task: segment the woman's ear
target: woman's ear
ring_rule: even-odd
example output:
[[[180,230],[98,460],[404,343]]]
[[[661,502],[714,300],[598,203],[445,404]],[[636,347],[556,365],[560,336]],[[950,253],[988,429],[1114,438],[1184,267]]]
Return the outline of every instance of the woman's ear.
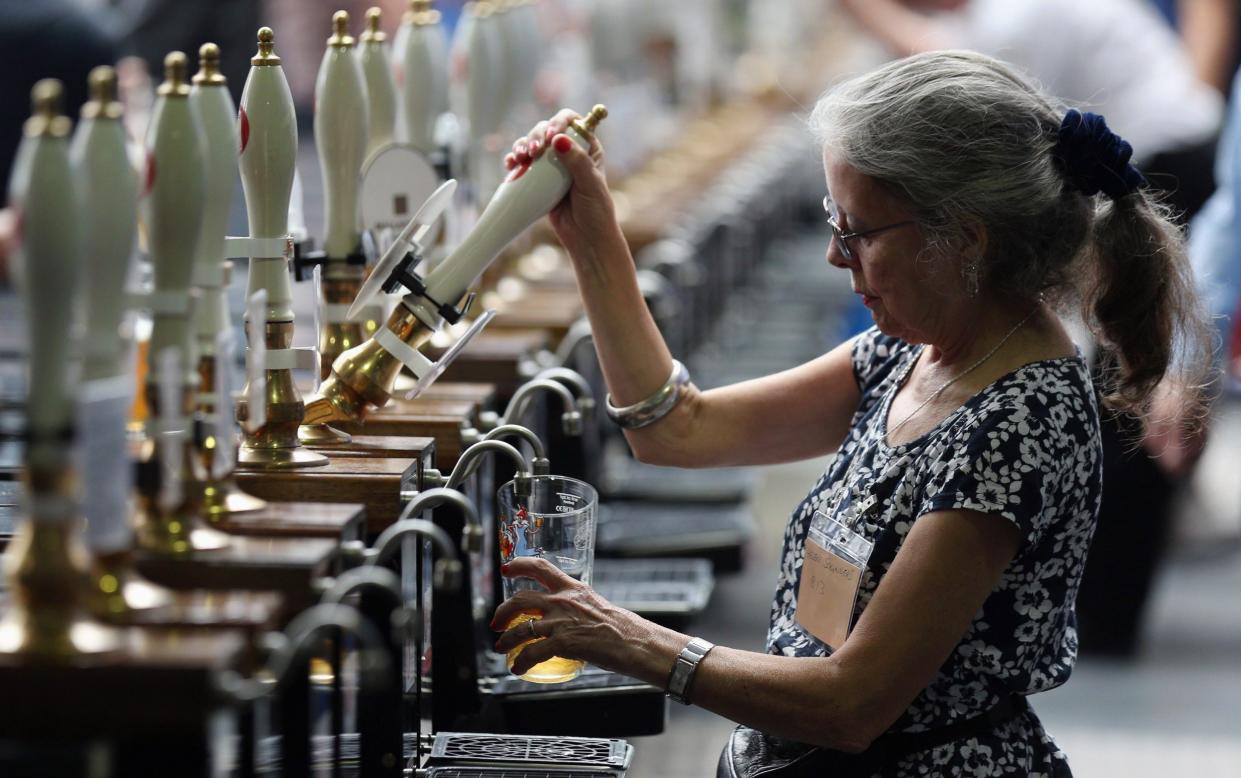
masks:
[[[988,241],[988,234],[986,228],[981,222],[971,219],[964,225],[963,236],[962,255],[980,263],[984,262],[987,255]]]

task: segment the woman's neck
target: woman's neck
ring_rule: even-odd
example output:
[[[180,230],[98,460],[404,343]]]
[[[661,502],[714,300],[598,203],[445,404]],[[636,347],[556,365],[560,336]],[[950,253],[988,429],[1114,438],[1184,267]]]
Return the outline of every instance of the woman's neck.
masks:
[[[974,365],[993,351],[997,352],[1011,345],[1030,320],[1036,318],[1041,302],[1014,302],[1006,305],[972,306],[967,302],[960,315],[953,317],[951,324],[929,340],[923,358],[924,365],[936,372],[958,372]]]

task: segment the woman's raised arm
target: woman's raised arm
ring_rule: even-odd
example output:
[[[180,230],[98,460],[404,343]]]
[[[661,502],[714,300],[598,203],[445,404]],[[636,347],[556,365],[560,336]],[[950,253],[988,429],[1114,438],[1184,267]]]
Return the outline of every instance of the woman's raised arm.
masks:
[[[637,457],[643,461],[685,467],[700,467],[783,462],[827,453],[839,447],[859,398],[851,363],[850,344],[844,344],[820,358],[783,373],[703,393],[691,386],[676,407],[656,424],[624,432]],[[633,260],[615,214],[602,167],[603,151],[596,139],[587,152],[560,135],[578,115],[567,110],[540,124],[526,137],[517,141],[506,162],[510,168],[523,165],[552,147],[574,179],[570,191],[549,216],[553,229],[571,256],[599,358],[614,406],[623,407],[641,402],[663,386],[672,372],[672,357],[646,305],[638,285]]]

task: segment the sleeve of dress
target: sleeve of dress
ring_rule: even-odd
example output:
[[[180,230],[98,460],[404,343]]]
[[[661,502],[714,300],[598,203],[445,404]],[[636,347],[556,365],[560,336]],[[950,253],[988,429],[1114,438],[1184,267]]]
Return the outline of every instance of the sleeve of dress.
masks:
[[[1014,523],[1022,533],[1021,553],[1036,546],[1056,516],[1059,491],[1064,479],[1063,467],[1074,458],[1063,451],[1062,438],[1046,421],[1032,414],[1028,406],[993,409],[963,431],[956,445],[946,447],[938,460],[933,463],[915,517],[942,510],[966,509],[1002,517]]]
[[[880,332],[877,327],[872,326],[854,339],[851,353],[854,376],[858,387],[863,397],[870,395],[872,389],[886,377],[900,360],[900,352],[903,342]]]

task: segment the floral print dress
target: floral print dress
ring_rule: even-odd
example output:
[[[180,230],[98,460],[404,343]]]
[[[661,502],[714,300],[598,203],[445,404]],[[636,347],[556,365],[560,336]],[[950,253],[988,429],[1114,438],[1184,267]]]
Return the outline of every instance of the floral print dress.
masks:
[[[852,619],[855,624],[919,516],[940,510],[969,509],[1015,523],[1023,536],[1018,552],[940,671],[893,726],[892,731],[916,732],[944,727],[985,712],[1006,696],[1035,694],[1065,683],[1075,662],[1077,647],[1074,605],[1099,504],[1101,464],[1097,406],[1088,370],[1080,356],[1032,362],[1000,378],[924,435],[908,443],[891,447],[885,442],[889,406],[922,349],[871,329],[856,338],[852,363],[862,398],[839,454],[793,514],[784,533],[782,559],[767,640],[768,652],[788,656],[823,656],[831,651],[794,619],[808,525],[816,509],[850,524],[875,544],[862,578]],[[963,739],[908,756],[884,769],[882,776],[1071,776],[1066,759],[1031,709],[982,736]]]

